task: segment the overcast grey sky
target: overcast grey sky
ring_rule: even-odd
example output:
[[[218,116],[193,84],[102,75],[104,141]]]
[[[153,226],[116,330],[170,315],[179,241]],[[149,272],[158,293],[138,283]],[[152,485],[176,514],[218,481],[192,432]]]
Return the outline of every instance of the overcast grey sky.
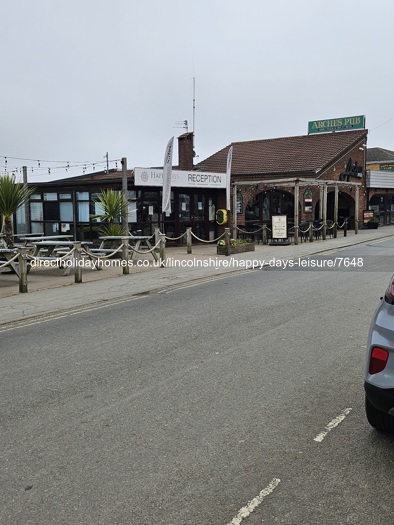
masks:
[[[128,168],[162,165],[167,141],[185,131],[175,123],[188,120],[190,132],[193,128],[193,77],[195,81],[195,147],[199,162],[233,141],[253,140],[307,134],[308,120],[364,115],[369,131],[368,146],[394,149],[394,127],[392,45],[394,2],[390,0],[242,0],[193,0],[14,0],[2,3],[0,10],[2,25],[1,63],[2,67],[0,139],[0,172],[27,165],[29,181],[49,180],[82,173],[82,167],[67,172],[63,166],[86,162],[87,172],[105,167],[106,152],[111,160],[127,156]],[[177,162],[176,148],[173,161]]]

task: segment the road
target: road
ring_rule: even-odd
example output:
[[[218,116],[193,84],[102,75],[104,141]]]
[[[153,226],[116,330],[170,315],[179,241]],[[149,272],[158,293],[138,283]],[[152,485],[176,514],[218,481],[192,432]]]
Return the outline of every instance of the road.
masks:
[[[170,525],[345,524],[392,524],[394,437],[379,434],[369,427],[364,415],[363,376],[365,346],[369,320],[393,270],[394,241],[385,240],[309,259],[309,268],[251,270],[172,288],[165,292],[118,300],[0,327],[1,490],[0,525]],[[346,259],[348,264],[325,271],[310,268],[311,260]]]

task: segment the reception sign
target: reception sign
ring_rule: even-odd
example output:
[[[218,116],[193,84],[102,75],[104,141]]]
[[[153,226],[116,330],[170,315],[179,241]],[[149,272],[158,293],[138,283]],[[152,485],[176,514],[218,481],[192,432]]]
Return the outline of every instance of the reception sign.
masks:
[[[176,187],[191,188],[195,187],[204,188],[227,188],[227,178],[226,173],[216,173],[192,171],[172,170],[171,179],[171,187]],[[135,186],[162,186],[163,180],[163,169],[147,168],[140,168],[136,167],[134,170],[134,182]]]

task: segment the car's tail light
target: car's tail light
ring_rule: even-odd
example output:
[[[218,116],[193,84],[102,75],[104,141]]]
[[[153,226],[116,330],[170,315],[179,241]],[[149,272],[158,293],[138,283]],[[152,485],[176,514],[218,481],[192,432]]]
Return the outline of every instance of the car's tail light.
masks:
[[[377,347],[373,347],[371,354],[369,369],[369,374],[376,374],[384,370],[388,360],[389,354],[387,350]]]

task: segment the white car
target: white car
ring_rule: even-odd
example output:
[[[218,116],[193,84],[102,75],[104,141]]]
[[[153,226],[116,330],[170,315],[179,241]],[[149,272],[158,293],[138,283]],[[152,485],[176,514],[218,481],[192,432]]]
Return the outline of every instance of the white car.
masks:
[[[365,406],[367,419],[371,426],[381,431],[394,433],[394,275],[390,280],[389,285],[374,315],[369,332],[367,348],[367,357],[364,386],[365,390]]]

